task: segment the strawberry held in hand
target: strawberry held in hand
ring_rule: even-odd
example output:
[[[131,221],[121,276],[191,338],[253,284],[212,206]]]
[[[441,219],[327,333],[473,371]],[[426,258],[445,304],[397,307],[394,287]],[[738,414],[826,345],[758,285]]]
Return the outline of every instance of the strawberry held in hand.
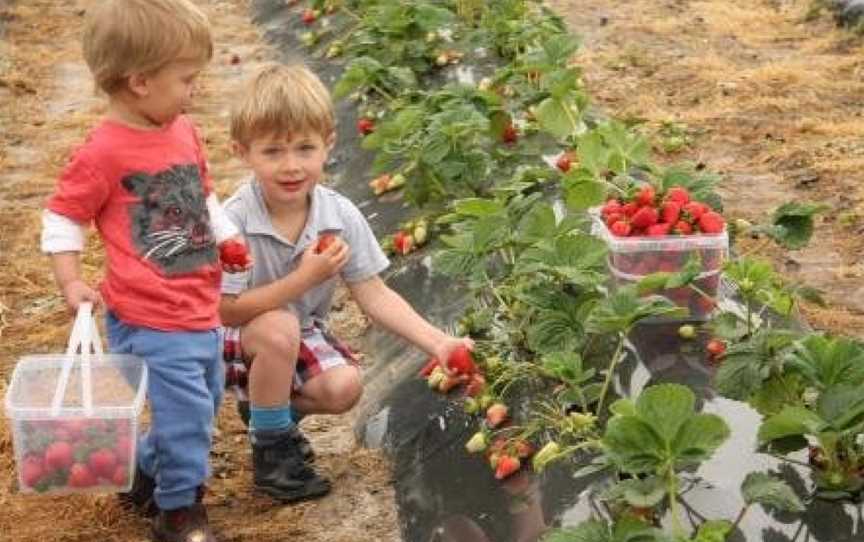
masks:
[[[474,363],[470,352],[466,346],[460,345],[450,353],[447,362],[447,367],[456,374],[473,375],[476,371],[476,367]]]
[[[334,234],[326,233],[319,237],[317,244],[315,248],[315,253],[320,254],[325,251],[336,241],[337,238]]]
[[[220,259],[223,264],[231,266],[242,267],[249,265],[250,261],[246,245],[238,240],[230,239],[223,242],[220,246]]]

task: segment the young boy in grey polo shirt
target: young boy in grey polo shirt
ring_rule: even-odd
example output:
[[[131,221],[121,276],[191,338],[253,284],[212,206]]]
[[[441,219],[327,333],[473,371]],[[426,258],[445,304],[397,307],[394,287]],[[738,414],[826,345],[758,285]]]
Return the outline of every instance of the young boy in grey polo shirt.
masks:
[[[377,275],[390,265],[363,215],[348,199],[318,184],[335,137],[333,108],[326,88],[306,67],[298,66],[269,66],[255,76],[232,113],[231,134],[237,152],[253,170],[253,178],[225,202],[225,210],[245,238],[255,263],[249,272],[225,276],[220,311],[225,329],[225,353],[229,384],[248,390],[255,488],[283,502],[323,496],[330,490],[330,482],[314,472],[311,449],[295,423],[304,414],[336,414],[348,411],[362,395],[362,380],[351,353],[324,330],[324,323],[340,276],[363,312],[375,322],[438,359],[447,359],[451,351],[462,344],[472,347],[471,339],[452,337],[428,323]],[[335,240],[328,248],[318,247],[323,234],[335,234]]]

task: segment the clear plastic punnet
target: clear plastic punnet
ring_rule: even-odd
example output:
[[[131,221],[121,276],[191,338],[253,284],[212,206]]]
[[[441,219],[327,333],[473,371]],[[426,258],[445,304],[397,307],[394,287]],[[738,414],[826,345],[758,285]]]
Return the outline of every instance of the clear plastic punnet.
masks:
[[[603,220],[600,206],[588,210],[592,220],[592,233],[605,241],[609,250],[608,266],[615,286],[635,283],[650,274],[660,272],[678,272],[693,256],[699,259],[702,271],[691,286],[662,290],[653,293],[662,295],[677,305],[687,309],[690,313],[681,320],[707,320],[716,305],[720,302],[724,290],[720,288],[721,272],[729,252],[729,239],[726,230],[719,234],[673,235],[657,237],[618,237],[612,234]]]
[[[147,370],[143,360],[133,355],[104,354],[90,304],[82,304],[77,315],[65,354],[23,356],[16,364],[5,399],[6,415],[11,421],[19,491],[23,493],[58,494],[81,493],[111,493],[129,490],[134,475],[138,417],[143,406],[147,384]]]

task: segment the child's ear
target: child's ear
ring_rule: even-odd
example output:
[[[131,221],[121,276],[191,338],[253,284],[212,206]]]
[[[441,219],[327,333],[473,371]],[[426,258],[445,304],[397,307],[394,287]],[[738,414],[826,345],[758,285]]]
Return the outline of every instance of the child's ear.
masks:
[[[150,91],[148,83],[149,83],[149,79],[144,73],[132,73],[127,79],[127,85],[129,90],[137,97],[145,97],[149,95]]]
[[[325,143],[326,149],[328,153],[332,151],[335,146],[336,140],[336,131],[332,131],[325,139]]]
[[[247,156],[248,152],[248,147],[239,142],[235,140],[232,140],[230,146],[232,152],[234,156],[238,157],[245,160]]]

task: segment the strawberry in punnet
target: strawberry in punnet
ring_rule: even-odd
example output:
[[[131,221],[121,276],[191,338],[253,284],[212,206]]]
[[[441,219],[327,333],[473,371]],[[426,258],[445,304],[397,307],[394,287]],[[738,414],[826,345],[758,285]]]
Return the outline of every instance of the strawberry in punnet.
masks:
[[[447,367],[456,374],[462,374],[471,375],[476,372],[476,367],[474,363],[470,352],[466,346],[460,345],[451,352],[447,361]]]
[[[613,214],[619,213],[623,214],[621,202],[615,199],[609,199],[604,205],[601,210],[601,214],[605,217],[607,217]]]
[[[710,210],[707,206],[699,202],[692,201],[682,206],[682,211],[688,214],[694,221],[698,221],[701,216],[706,212]]]
[[[659,218],[659,214],[656,208],[649,206],[643,206],[632,216],[630,222],[632,226],[638,229],[645,229],[658,223]]]
[[[700,216],[699,221],[699,228],[704,233],[711,234],[722,233],[725,227],[725,222],[723,218],[720,214],[713,211],[708,211]]]
[[[680,207],[681,206],[685,205],[691,200],[689,192],[685,188],[678,186],[673,186],[667,190],[666,195],[666,200],[678,203]]]
[[[653,205],[656,193],[653,187],[646,185],[639,189],[636,195],[635,200],[636,204],[640,206],[648,206]]]
[[[673,228],[673,232],[683,235],[687,235],[692,234],[693,229],[691,224],[689,222],[682,220],[678,220],[680,221],[676,222]]]
[[[681,213],[681,205],[674,201],[667,201],[662,205],[660,214],[662,222],[674,224],[678,221]]]
[[[26,487],[34,487],[42,478],[45,473],[44,464],[42,458],[34,454],[32,454],[25,457],[21,469],[21,476],[23,483]]]
[[[235,239],[228,239],[221,244],[219,248],[220,252],[220,259],[223,264],[232,266],[245,267],[250,263],[248,251],[245,244]]]
[[[486,414],[486,421],[490,428],[495,428],[502,424],[507,418],[508,414],[508,410],[507,406],[501,403],[495,403],[488,407]]]
[[[397,254],[406,255],[411,251],[414,245],[413,237],[405,232],[400,230],[393,237],[393,246]]]
[[[612,234],[618,237],[625,237],[629,236],[632,230],[631,225],[627,222],[623,220],[619,220],[611,225],[610,230]]]
[[[48,469],[53,470],[67,468],[71,466],[74,460],[73,455],[73,448],[70,443],[63,441],[55,441],[46,448],[44,455],[44,464]]]
[[[115,470],[110,479],[112,484],[119,487],[124,487],[128,482],[128,471],[126,467],[122,466],[117,466]]]
[[[86,488],[94,486],[99,482],[88,466],[82,463],[76,463],[70,467],[67,483],[69,487],[78,488]]]
[[[119,435],[114,446],[114,452],[118,462],[121,465],[129,463],[131,458],[132,445],[132,441],[129,435]]]
[[[625,215],[619,212],[610,213],[605,219],[606,226],[611,228],[611,225],[617,222],[625,219]]]
[[[562,172],[566,173],[570,170],[572,165],[572,161],[569,153],[566,152],[561,154],[558,158],[556,162],[556,167]]]
[[[108,448],[100,448],[89,455],[88,464],[92,473],[99,478],[111,479],[117,466],[117,457],[114,451]]]
[[[504,143],[510,144],[514,143],[518,141],[518,131],[512,123],[507,125],[504,129],[502,133],[501,138]]]
[[[629,202],[621,206],[621,212],[627,217],[632,217],[639,209],[639,205],[635,202]]]
[[[496,467],[495,478],[500,480],[509,477],[520,469],[521,464],[518,458],[508,455],[500,455],[498,459]]]
[[[672,225],[672,224],[664,222],[649,226],[646,230],[646,235],[650,237],[660,237],[664,236],[669,235]]]
[[[357,120],[356,126],[359,133],[364,136],[374,132],[375,128],[375,123],[373,119],[367,117],[363,117]]]

